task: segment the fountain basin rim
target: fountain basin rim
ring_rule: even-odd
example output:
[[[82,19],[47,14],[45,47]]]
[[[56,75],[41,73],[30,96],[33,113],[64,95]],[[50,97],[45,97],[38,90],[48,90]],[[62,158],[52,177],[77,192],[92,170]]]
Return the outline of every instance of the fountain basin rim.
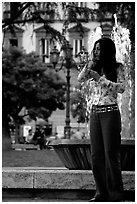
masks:
[[[90,145],[90,139],[56,139],[54,140],[53,140],[50,142],[50,146],[54,146],[67,145],[67,146],[70,145]],[[135,139],[133,138],[122,138],[121,141],[121,145],[135,145]]]

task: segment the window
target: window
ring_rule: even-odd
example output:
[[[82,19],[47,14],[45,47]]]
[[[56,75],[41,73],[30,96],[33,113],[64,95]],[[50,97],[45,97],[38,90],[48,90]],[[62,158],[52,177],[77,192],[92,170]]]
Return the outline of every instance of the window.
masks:
[[[90,30],[90,29],[84,26],[82,26],[82,28],[83,32],[81,36],[80,31],[80,30],[78,25],[74,26],[68,29],[69,36],[69,40],[73,48],[73,55],[76,59],[77,57],[77,55],[81,50],[83,46],[84,46],[86,50],[88,46],[87,41],[88,37],[88,33]]]
[[[73,42],[73,55],[76,57],[78,53],[79,53],[82,48],[82,47],[84,44],[84,39],[74,39]]]
[[[50,44],[49,40],[45,39],[46,38],[42,38],[40,41],[40,56],[42,57],[42,61],[45,62],[47,62],[50,54]]]
[[[87,6],[87,2],[76,2],[76,6],[79,7],[86,7]]]
[[[17,13],[18,13],[20,6],[21,3],[19,2],[4,2],[3,5],[3,18],[6,19],[10,18],[14,18]],[[21,19],[21,15],[20,17],[17,18],[20,19]]]
[[[19,10],[20,2],[10,2],[10,14],[11,16],[9,17],[14,18],[16,14],[17,14]]]
[[[3,19],[11,18],[10,17],[10,2],[2,2],[3,15]]]
[[[76,2],[76,4],[75,5],[80,8],[81,8],[81,11],[83,11],[78,14],[77,12],[77,19],[78,19],[83,22],[85,22],[86,21],[87,23],[87,19],[86,15],[82,8],[88,7],[87,6],[87,2]]]
[[[10,46],[14,46],[18,47],[18,40],[16,39],[11,39],[9,40],[10,42]]]

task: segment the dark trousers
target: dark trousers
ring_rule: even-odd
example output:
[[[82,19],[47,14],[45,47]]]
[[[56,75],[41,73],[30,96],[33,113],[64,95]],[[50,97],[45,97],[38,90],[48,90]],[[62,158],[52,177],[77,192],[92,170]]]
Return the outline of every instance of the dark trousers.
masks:
[[[123,186],[121,172],[120,158],[120,154],[121,134],[120,136],[121,128],[121,119],[119,110],[115,111],[102,113],[92,113],[91,111],[90,120],[90,130],[91,146],[92,164],[92,168],[96,186],[96,195],[94,196],[102,196],[109,200],[111,202],[112,200],[112,202],[118,199],[122,199],[123,195]]]

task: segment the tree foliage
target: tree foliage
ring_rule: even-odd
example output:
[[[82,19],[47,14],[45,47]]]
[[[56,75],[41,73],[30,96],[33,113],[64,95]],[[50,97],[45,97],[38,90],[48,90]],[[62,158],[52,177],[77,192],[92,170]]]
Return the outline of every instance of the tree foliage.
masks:
[[[82,94],[80,86],[77,86],[73,92],[72,91],[71,98],[71,110],[72,116],[73,118],[77,118],[77,122],[79,123],[83,123],[87,122],[87,113],[86,115],[87,110],[86,112],[87,107],[85,99],[86,98],[82,96],[84,95]]]
[[[8,18],[3,19],[2,23],[2,27],[3,29],[8,26],[14,27],[12,26],[15,24],[20,24],[24,25],[27,21],[32,23],[36,22],[43,23],[46,27],[46,29],[51,29],[50,23],[54,21],[50,18],[55,15],[56,15],[58,19],[62,19],[61,18],[59,11],[59,9],[60,5],[63,11],[63,26],[62,33],[55,31],[56,35],[55,35],[59,40],[64,39],[62,35],[59,34],[64,34],[64,33],[68,27],[69,23],[74,22],[78,24],[79,25],[81,25],[81,21],[79,17],[83,15],[85,19],[81,19],[85,22],[87,22],[90,20],[94,20],[96,14],[96,20],[101,21],[105,19],[106,15],[108,12],[112,14],[112,20],[114,20],[113,18],[113,14],[117,14],[119,22],[125,26],[127,26],[128,29],[132,30],[131,34],[131,38],[134,39],[135,33],[135,2],[94,2],[99,6],[95,8],[82,7],[78,7],[77,2],[10,2],[10,4],[12,8],[11,12],[12,12],[10,17]]]
[[[25,25],[25,23],[42,23],[45,29],[45,32],[51,34],[53,39],[57,41],[62,45],[66,45],[67,41],[64,35],[70,23],[75,23],[79,26],[81,34],[83,33],[83,29],[82,25],[81,20],[79,20],[78,16],[84,15],[84,21],[88,22],[89,18],[94,18],[94,15],[95,11],[93,11],[93,9],[85,7],[86,8],[78,7],[76,2],[25,2],[10,2],[10,5],[12,9],[10,18],[4,18],[2,22],[2,26],[3,30],[8,27],[11,31],[13,33],[15,32],[14,27],[14,25]],[[54,20],[53,21],[55,14],[58,20],[62,20],[63,19],[62,23],[63,23],[62,31],[61,32],[55,29],[51,26],[51,23],[55,21]],[[59,8],[61,7],[63,12],[63,16],[60,15]]]
[[[26,54],[26,53],[22,51],[17,48],[11,48],[3,52],[2,60],[2,64],[3,72],[2,70],[3,103],[3,109],[8,115],[13,117],[16,122],[19,118],[19,113],[23,107],[27,108],[29,116],[34,119],[37,117],[40,117],[46,119],[50,116],[52,112],[58,108],[64,108],[63,104],[65,101],[64,97],[65,89],[65,83],[54,70],[51,70],[45,66],[45,65],[35,53]]]

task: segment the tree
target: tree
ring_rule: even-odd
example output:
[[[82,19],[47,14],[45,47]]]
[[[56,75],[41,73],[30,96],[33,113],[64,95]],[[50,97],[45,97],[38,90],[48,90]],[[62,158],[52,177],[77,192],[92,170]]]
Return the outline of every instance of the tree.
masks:
[[[3,135],[9,136],[8,120],[11,116],[17,124],[21,124],[24,122],[22,117],[18,115],[24,106],[28,110],[28,114],[32,119],[36,119],[36,117],[40,117],[46,119],[50,116],[52,112],[58,108],[63,110],[65,100],[64,96],[65,92],[65,83],[63,79],[52,69],[47,68],[45,65],[35,53],[26,54],[25,52],[15,47],[13,47],[8,50],[3,50],[2,61],[2,89],[3,87],[2,94],[2,108],[3,130]]]
[[[87,122],[86,119],[87,119],[86,110],[86,103],[85,98],[82,93],[81,90],[81,88],[80,87],[76,87],[74,91],[72,92],[71,97],[71,110],[72,116],[73,118],[77,118],[77,122],[79,123],[83,123]]]

